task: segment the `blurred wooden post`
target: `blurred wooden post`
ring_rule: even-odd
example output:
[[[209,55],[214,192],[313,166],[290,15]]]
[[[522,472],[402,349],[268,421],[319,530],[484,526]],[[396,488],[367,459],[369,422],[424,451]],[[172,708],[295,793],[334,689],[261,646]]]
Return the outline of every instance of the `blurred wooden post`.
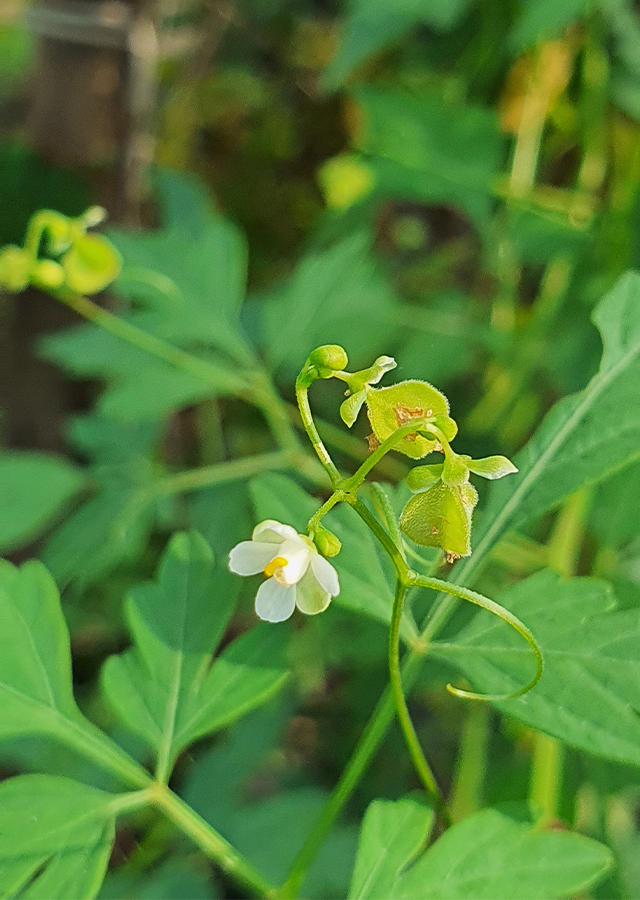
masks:
[[[153,147],[152,126],[158,53],[156,31],[151,14],[145,5],[119,0],[42,0],[27,9],[27,26],[38,37],[29,129],[34,149],[51,163],[80,171],[93,183],[96,201],[108,207],[111,218],[132,225],[139,224],[141,203],[144,198],[145,172],[152,158]]]

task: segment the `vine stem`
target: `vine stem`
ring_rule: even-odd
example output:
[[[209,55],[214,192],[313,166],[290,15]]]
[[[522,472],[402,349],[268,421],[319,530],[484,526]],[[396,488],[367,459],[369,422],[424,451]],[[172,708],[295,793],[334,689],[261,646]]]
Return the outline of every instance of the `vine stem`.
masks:
[[[211,858],[227,873],[250,890],[252,894],[259,897],[274,898],[278,895],[277,888],[267,880],[217,832],[185,802],[165,785],[159,782],[154,782],[151,789],[151,800],[154,806],[161,811],[186,834]]]
[[[308,395],[308,385],[302,377],[298,375],[295,388],[298,406],[303,426],[308,437],[323,467],[327,472],[335,489],[341,486],[343,480],[317,430],[310,407]]]
[[[400,638],[400,625],[407,585],[404,579],[397,577],[391,624],[389,635],[388,654],[391,692],[394,699],[396,713],[413,764],[436,811],[440,816],[446,827],[451,826],[451,819],[431,769],[423,752],[409,712],[403,688],[399,654]]]
[[[283,450],[290,453],[295,461],[305,460],[302,468],[309,469],[308,462],[287,413],[286,406],[274,392],[272,385],[265,373],[258,369],[238,374],[192,354],[151,334],[106,310],[87,298],[63,288],[51,293],[55,298],[84,318],[119,338],[147,353],[170,364],[218,390],[249,400],[261,409],[278,444]],[[317,473],[312,476],[317,481]]]

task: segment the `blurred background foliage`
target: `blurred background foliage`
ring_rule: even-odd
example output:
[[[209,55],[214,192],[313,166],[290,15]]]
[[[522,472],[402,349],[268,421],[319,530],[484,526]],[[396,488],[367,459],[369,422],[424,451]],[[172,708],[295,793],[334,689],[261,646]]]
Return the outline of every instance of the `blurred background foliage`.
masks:
[[[107,730],[117,728],[94,690],[97,668],[126,642],[121,600],[131,584],[151,575],[170,531],[187,525],[200,529],[221,561],[284,492],[265,477],[249,486],[251,471],[212,486],[176,482],[182,472],[275,451],[264,417],[235,381],[258,360],[291,404],[295,374],[313,346],[326,342],[343,343],[356,370],[382,352],[397,357],[399,377],[428,379],[446,393],[461,428],[457,449],[475,456],[518,451],[556,400],[583,387],[598,367],[602,347],[590,310],[626,269],[640,266],[640,12],[632,0],[174,0],[130,6],[127,14],[143,35],[135,52],[74,37],[72,16],[61,39],[50,31],[50,3],[5,3],[0,6],[0,244],[21,241],[29,215],[44,205],[76,216],[91,202],[102,202],[112,213],[108,235],[124,255],[125,269],[104,304],[180,346],[198,347],[222,368],[221,385],[215,390],[76,320],[35,291],[2,299],[0,322],[1,403],[0,549],[16,561],[37,554],[58,580],[72,636],[75,680],[84,705]],[[340,772],[387,680],[385,626],[346,605],[292,626],[289,654],[296,686],[213,741],[203,741],[180,759],[176,784],[187,800],[272,879],[281,879]],[[501,541],[480,587],[491,596],[541,567],[608,578],[623,609],[640,606],[640,469],[637,463],[568,502],[559,514],[571,545],[558,546],[558,518],[548,515]],[[418,732],[459,817],[485,804],[521,800],[529,795],[535,733],[498,712],[461,703],[441,690],[448,673],[432,663],[410,701]],[[613,847],[619,867],[594,895],[612,898],[640,897],[639,770],[567,749],[556,817]],[[103,898],[223,897],[233,891],[186,841],[145,814],[119,830]],[[306,881],[305,897],[344,897],[353,861],[358,820],[372,798],[400,796],[417,786],[399,732],[392,729]],[[365,424],[338,432],[339,391],[331,383],[312,398],[342,467],[366,455]],[[0,746],[5,773],[39,768],[79,775],[81,764],[53,746],[13,739]],[[380,597],[390,590],[372,544],[366,556],[345,562],[362,596]],[[232,627],[239,633],[251,620],[251,595],[245,589]],[[146,276],[152,269],[179,287],[181,307]],[[393,485],[406,469],[390,459],[382,474]],[[297,478],[320,497],[312,478]],[[87,90],[68,91],[74,78]]]

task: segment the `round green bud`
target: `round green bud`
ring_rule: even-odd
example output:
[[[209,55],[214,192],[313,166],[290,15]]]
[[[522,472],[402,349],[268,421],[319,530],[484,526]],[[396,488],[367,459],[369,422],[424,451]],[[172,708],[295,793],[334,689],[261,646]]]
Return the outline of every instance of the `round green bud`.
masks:
[[[51,260],[39,260],[33,268],[31,278],[33,283],[37,286],[46,289],[56,289],[62,286],[65,280],[65,273],[63,267],[59,264]]]
[[[29,284],[30,276],[31,259],[24,249],[10,244],[0,251],[0,287],[4,288],[11,292],[20,292]]]
[[[345,369],[348,363],[348,357],[346,351],[340,345],[323,345],[312,352],[309,357],[309,364],[315,368],[321,378],[330,378],[335,371],[341,371]]]
[[[339,554],[341,547],[341,543],[337,536],[322,526],[319,527],[314,536],[314,542],[320,553],[325,557],[331,558]]]

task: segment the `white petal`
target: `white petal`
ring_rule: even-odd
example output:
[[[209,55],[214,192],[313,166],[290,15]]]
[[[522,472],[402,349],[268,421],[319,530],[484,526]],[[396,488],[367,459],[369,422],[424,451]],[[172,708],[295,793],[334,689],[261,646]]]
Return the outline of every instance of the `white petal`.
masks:
[[[334,597],[338,595],[340,591],[339,581],[337,572],[333,566],[323,557],[319,554],[313,554],[311,561],[311,567],[313,574],[323,589]]]
[[[293,585],[298,583],[308,569],[312,554],[315,555],[308,545],[301,540],[296,533],[295,540],[288,540],[282,543],[278,549],[277,555],[287,560],[287,564],[281,568],[281,577],[287,585]]]
[[[252,540],[256,541],[281,544],[286,539],[298,538],[298,535],[294,528],[288,525],[279,523],[275,520],[266,520],[255,526],[252,535]]]
[[[331,601],[331,597],[330,593],[324,590],[310,569],[297,585],[296,604],[303,613],[310,615],[321,613],[327,608]]]
[[[255,611],[260,619],[274,623],[284,621],[291,616],[295,607],[296,597],[296,588],[292,586],[285,587],[278,584],[274,578],[269,578],[258,589],[255,602]]]
[[[252,541],[244,541],[235,546],[229,553],[228,564],[230,571],[238,575],[247,576],[262,572],[267,564],[278,554],[278,548],[271,543],[263,543]]]

